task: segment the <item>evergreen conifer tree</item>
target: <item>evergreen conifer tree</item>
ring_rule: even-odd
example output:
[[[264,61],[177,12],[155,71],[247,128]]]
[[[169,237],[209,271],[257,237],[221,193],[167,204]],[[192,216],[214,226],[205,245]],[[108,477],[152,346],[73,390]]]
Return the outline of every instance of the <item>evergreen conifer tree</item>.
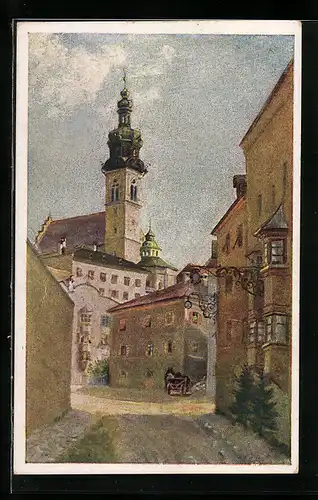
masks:
[[[267,432],[274,431],[277,426],[276,419],[278,415],[275,409],[276,404],[273,400],[273,389],[269,387],[263,375],[260,377],[258,382],[255,386],[253,406],[253,417],[251,423],[253,430],[259,434],[263,435]]]
[[[236,377],[236,385],[235,398],[231,410],[234,416],[236,421],[246,426],[252,421],[253,415],[254,383],[254,379],[252,374],[248,366],[244,364],[240,375]]]

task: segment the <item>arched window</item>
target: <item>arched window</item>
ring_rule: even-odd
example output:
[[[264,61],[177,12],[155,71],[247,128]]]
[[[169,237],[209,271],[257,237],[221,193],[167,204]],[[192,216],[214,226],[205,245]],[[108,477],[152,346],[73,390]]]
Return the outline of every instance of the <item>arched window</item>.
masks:
[[[111,189],[111,202],[118,201],[119,201],[119,184],[117,180],[114,180]]]
[[[136,201],[137,201],[137,188],[136,181],[134,178],[131,183],[130,190],[130,196],[131,200]]]
[[[159,282],[158,284],[158,288],[159,290],[163,288],[163,286],[162,282]]]

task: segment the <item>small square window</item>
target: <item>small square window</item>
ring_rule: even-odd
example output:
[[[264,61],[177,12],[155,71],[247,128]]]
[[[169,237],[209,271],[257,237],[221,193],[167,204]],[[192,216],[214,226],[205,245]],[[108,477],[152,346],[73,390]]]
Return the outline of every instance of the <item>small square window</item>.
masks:
[[[120,319],[119,324],[119,330],[122,331],[126,330],[126,319]]]
[[[126,356],[127,354],[127,349],[125,345],[122,345],[120,348],[120,355],[122,356]]]
[[[118,298],[119,293],[118,292],[117,290],[111,290],[111,297],[114,298]]]
[[[191,344],[191,348],[192,352],[197,353],[198,351],[198,343],[196,342],[192,342]]]
[[[91,314],[83,313],[81,315],[81,323],[86,324],[90,324],[91,322]]]
[[[81,277],[83,273],[82,272],[82,268],[78,267],[76,269],[76,275],[77,277]]]
[[[92,270],[89,270],[88,273],[88,278],[92,280],[94,279],[94,274],[96,273]]]
[[[128,300],[129,295],[128,292],[123,292],[123,300]]]
[[[136,279],[135,282],[135,286],[137,287],[141,287],[141,280],[140,279]]]
[[[106,273],[101,272],[100,275],[100,279],[102,282],[106,282]]]
[[[118,276],[116,275],[112,275],[111,278],[111,283],[113,284],[117,284],[118,278]]]
[[[135,293],[135,298],[138,298],[142,295],[140,293]]]
[[[105,289],[103,288],[99,288],[99,295],[104,296],[105,294]]]
[[[124,285],[129,286],[130,284],[130,278],[128,277],[124,277]]]

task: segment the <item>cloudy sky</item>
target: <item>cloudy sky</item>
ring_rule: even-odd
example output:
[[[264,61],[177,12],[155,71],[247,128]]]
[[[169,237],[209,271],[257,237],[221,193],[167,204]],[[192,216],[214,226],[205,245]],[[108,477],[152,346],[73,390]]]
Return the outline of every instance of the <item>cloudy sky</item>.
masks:
[[[29,114],[28,235],[32,242],[48,212],[55,219],[104,210],[104,177],[100,169],[108,154],[107,133],[117,125],[116,105],[122,85],[123,67],[127,67],[128,85],[134,105],[132,126],[141,130],[144,143],[140,157],[151,166],[144,180],[144,205],[142,219],[143,230],[147,230],[149,218],[162,249],[162,256],[179,267],[188,262],[203,262],[210,256],[211,230],[236,196],[231,184],[233,175],[245,172],[244,159],[239,143],[278,79],[293,55],[293,37],[272,35],[253,36],[233,35],[133,35],[66,33],[58,34],[30,33],[29,38]]]

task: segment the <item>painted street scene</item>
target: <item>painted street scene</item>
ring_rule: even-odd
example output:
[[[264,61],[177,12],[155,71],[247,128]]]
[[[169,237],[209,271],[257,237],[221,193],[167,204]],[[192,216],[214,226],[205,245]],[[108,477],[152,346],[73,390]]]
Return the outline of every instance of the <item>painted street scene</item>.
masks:
[[[291,415],[294,129],[294,35],[85,33],[28,33],[28,214],[26,316],[26,463],[239,464],[291,464]]]

